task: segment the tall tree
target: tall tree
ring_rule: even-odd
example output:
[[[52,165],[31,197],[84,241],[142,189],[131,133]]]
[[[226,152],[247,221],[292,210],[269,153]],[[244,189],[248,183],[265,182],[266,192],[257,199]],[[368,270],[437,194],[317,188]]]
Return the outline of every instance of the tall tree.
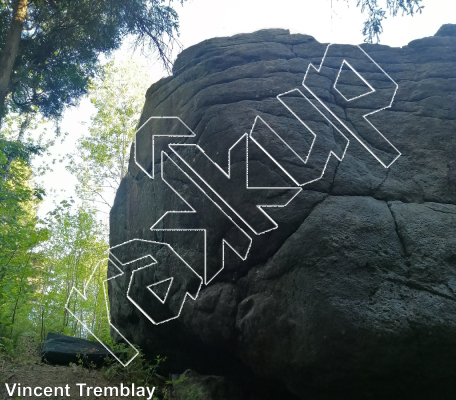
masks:
[[[101,208],[108,212],[112,204],[115,193],[127,171],[129,159],[129,149],[133,140],[143,103],[145,93],[149,83],[147,78],[147,70],[143,67],[130,61],[124,62],[117,66],[111,63],[106,66],[103,79],[95,80],[89,90],[89,97],[96,110],[91,122],[89,133],[79,139],[76,150],[72,157],[68,168],[78,179],[77,193],[84,200],[101,204]]]
[[[39,202],[36,191],[31,185],[31,167],[23,160],[18,158],[9,166],[13,177],[6,181],[0,181],[0,243],[0,336],[6,328],[12,334],[12,328],[17,321],[18,308],[23,304],[23,299],[33,292],[33,278],[38,256],[33,249],[47,238],[47,230],[39,227],[36,212]]]
[[[178,16],[174,9],[165,0],[117,0],[113,1],[97,0],[0,0],[0,128],[2,118],[9,109],[13,108],[23,111],[30,111],[34,108],[47,117],[59,117],[65,106],[74,104],[86,91],[91,79],[96,75],[100,68],[99,57],[100,53],[108,53],[118,47],[127,35],[133,35],[136,39],[136,46],[148,46],[156,50],[159,57],[168,69],[171,65],[170,54],[178,32]],[[178,0],[181,4],[186,0]]]
[[[13,68],[19,49],[20,39],[27,13],[28,0],[16,0],[13,4],[11,23],[0,55],[0,104],[3,105],[5,101],[8,92],[8,88]]]
[[[20,203],[24,209],[13,228],[19,231],[0,232],[0,310],[0,336],[15,337],[24,332],[32,332],[43,341],[46,333],[50,331],[85,337],[87,334],[65,308],[71,289],[74,287],[83,292],[86,284],[91,276],[88,300],[81,304],[80,296],[73,296],[69,305],[73,313],[91,327],[98,337],[109,340],[109,327],[104,297],[103,282],[106,278],[108,264],[99,262],[106,258],[107,243],[103,237],[103,228],[97,220],[93,210],[75,206],[71,200],[62,202],[40,222],[41,228],[37,229],[33,206],[24,207],[24,202]],[[94,267],[99,266],[94,274]],[[12,168],[16,168],[16,160]]]
[[[43,340],[46,332],[51,331],[81,336],[87,334],[65,308],[71,290],[74,286],[83,293],[85,285],[99,262],[105,258],[108,246],[103,237],[103,228],[97,220],[94,211],[86,207],[74,207],[71,201],[62,201],[47,217],[44,222],[49,232],[49,239],[42,247],[42,253],[44,257],[39,275],[40,286],[35,295],[35,315],[39,316],[35,323]],[[109,337],[109,332],[100,320],[106,318],[106,310],[104,301],[103,282],[106,278],[107,264],[103,263],[92,278],[90,289],[91,293],[84,307],[79,306],[80,296],[72,296],[69,306],[73,313],[90,326],[103,328]]]

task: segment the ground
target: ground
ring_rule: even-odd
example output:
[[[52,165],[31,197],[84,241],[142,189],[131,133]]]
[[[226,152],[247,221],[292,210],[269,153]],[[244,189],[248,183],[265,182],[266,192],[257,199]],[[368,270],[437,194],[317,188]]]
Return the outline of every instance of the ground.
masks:
[[[111,381],[106,378],[106,369],[91,369],[82,367],[75,364],[66,366],[60,365],[51,365],[42,361],[39,352],[39,346],[32,339],[28,339],[20,343],[13,355],[4,353],[0,353],[0,400],[16,400],[20,397],[9,397],[6,388],[5,383],[11,385],[15,383],[19,383],[23,386],[40,387],[56,387],[60,386],[64,387],[67,383],[70,388],[69,392],[71,397],[75,398],[79,398],[79,389],[76,383],[84,383],[88,386],[97,387],[106,387],[119,386],[121,382],[118,376],[114,377]],[[156,386],[153,399],[170,400],[174,398],[172,387],[164,382],[166,379],[158,375],[153,378],[153,386]],[[148,397],[106,397],[102,396],[98,397],[92,394],[90,397],[81,397],[85,399],[89,398],[93,399],[108,400],[145,399]],[[40,398],[50,398],[55,400],[59,400],[66,397],[57,396],[45,397]],[[130,386],[128,381],[122,379],[122,384]],[[25,397],[27,400],[31,397]]]

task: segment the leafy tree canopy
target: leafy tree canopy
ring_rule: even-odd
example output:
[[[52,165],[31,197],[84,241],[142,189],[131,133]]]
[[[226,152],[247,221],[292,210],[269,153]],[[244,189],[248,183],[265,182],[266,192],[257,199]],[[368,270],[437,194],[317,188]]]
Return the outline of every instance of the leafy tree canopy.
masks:
[[[170,55],[178,28],[178,15],[167,0],[119,0],[114,1],[96,0],[16,0],[12,1],[0,0],[0,49],[7,49],[12,36],[11,31],[12,22],[18,13],[17,8],[20,2],[26,9],[18,49],[6,91],[8,109],[23,111],[38,111],[46,117],[59,117],[65,106],[74,104],[85,93],[92,77],[96,75],[99,69],[98,57],[100,53],[108,53],[118,47],[127,35],[133,35],[136,39],[136,46],[150,46],[155,49],[166,67],[171,67]]]
[[[73,173],[78,179],[77,192],[80,198],[86,201],[95,202],[110,209],[115,193],[127,171],[130,153],[130,148],[136,130],[144,100],[144,96],[149,83],[143,78],[147,71],[143,66],[130,61],[114,65],[114,63],[108,63],[103,70],[103,78],[93,80],[89,88],[89,96],[91,103],[95,106],[96,112],[92,118],[88,134],[84,135],[78,140],[76,150],[70,157],[69,171]]]
[[[388,10],[391,16],[395,16],[400,12],[404,15],[414,15],[417,13],[421,13],[424,6],[421,5],[423,0],[384,0],[380,4],[378,0],[357,0],[357,6],[360,7],[362,12],[367,14],[367,19],[364,23],[364,26],[362,32],[365,38],[365,42],[371,43],[375,40],[378,44],[380,40],[380,34],[383,32],[382,23],[387,17]]]

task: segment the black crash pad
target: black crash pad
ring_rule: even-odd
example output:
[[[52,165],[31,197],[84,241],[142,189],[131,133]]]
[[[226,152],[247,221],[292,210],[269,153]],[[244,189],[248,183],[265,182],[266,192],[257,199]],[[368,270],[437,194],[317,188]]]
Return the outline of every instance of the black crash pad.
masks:
[[[79,363],[79,359],[82,359],[83,364],[87,365],[92,362],[99,367],[104,363],[106,356],[111,357],[111,355],[105,347],[98,342],[95,342],[79,338],[52,333],[48,333],[42,347],[41,354],[42,358],[48,362],[54,364],[69,365],[70,362],[75,363]]]

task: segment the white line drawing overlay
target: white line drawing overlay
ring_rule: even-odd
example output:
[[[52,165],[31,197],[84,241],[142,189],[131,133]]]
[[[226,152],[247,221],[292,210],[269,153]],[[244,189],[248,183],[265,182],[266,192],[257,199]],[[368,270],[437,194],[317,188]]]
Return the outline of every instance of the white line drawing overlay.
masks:
[[[336,79],[333,87],[344,99],[346,101],[352,101],[375,92],[375,89],[363,78],[361,74],[353,68],[349,62],[344,59],[344,60],[341,65]],[[346,98],[343,93],[338,90],[337,86],[338,80],[339,82],[340,75],[343,69],[344,65],[346,65],[363,81],[365,85],[369,87],[370,91],[367,92],[358,96],[353,97],[349,99]]]
[[[285,207],[301,192],[302,188],[278,187],[249,187],[248,182],[248,136],[250,136],[246,133],[231,146],[228,152],[228,162],[227,173],[216,163],[209,157],[199,145],[191,144],[177,144],[169,145],[170,148],[179,159],[187,165],[192,171],[205,185],[209,189],[241,220],[245,225],[257,235],[263,234],[278,228],[278,224],[262,209],[265,207]],[[249,190],[288,190],[296,192],[283,204],[257,204],[256,206],[267,219],[272,223],[273,227],[269,229],[261,231],[258,231],[248,223],[238,211],[222,196],[191,166],[186,158],[183,158],[177,150],[178,147],[194,148],[208,159],[207,160],[217,168],[227,179],[231,180],[231,156],[232,150],[243,141],[245,142],[246,152],[246,163],[245,188]]]
[[[155,173],[155,153],[156,143],[155,145],[156,138],[164,137],[177,139],[188,138],[196,137],[196,135],[179,117],[175,116],[153,116],[148,119],[135,133],[134,152],[134,159],[136,164],[149,178],[154,179]],[[186,128],[182,130],[186,133],[180,134],[169,134],[163,133],[157,134],[151,133],[151,145],[150,152],[146,155],[151,156],[151,170],[150,174],[147,170],[148,164],[150,164],[148,157],[144,164],[138,159],[138,134],[142,133],[145,128],[155,120],[168,120],[176,122],[179,122],[181,127]]]
[[[158,325],[170,321],[179,317],[187,297],[189,297],[193,300],[197,299],[202,283],[202,279],[195,271],[169,244],[155,241],[151,241],[140,239],[134,239],[113,247],[109,249],[110,257],[113,257],[120,266],[121,264],[124,269],[130,264],[146,259],[150,259],[150,263],[146,265],[133,270],[129,282],[126,296],[131,303],[143,313],[147,319],[155,325]],[[155,319],[147,312],[144,309],[131,294],[131,286],[136,274],[139,272],[159,264],[155,257],[148,253],[145,255],[138,257],[134,256],[129,261],[121,260],[119,258],[119,254],[115,255],[116,249],[125,248],[130,244],[144,244],[146,249],[150,245],[166,246],[170,251],[173,254],[189,269],[200,282],[194,295],[186,291],[177,314],[169,318],[161,320]],[[174,281],[181,277],[177,276],[175,277],[170,277],[155,283],[155,285],[171,279],[169,287],[164,300],[160,299],[150,288],[154,284],[143,286],[164,305],[168,296],[169,291]],[[117,277],[126,273],[118,267],[118,269],[123,272],[115,277]]]
[[[87,325],[78,318],[77,314],[73,313],[69,305],[70,302],[75,295],[80,297],[84,300],[88,300],[88,296],[87,289],[94,275],[99,267],[104,263],[111,261],[107,258],[102,260],[97,264],[85,285],[82,293],[74,286],[72,287],[67,301],[65,305],[65,309],[90,333],[94,336],[97,341],[124,367],[128,366],[139,353],[139,352],[121,333],[111,322],[109,307],[107,288],[107,281],[108,281],[124,274],[113,262],[112,265],[119,270],[119,274],[116,275],[103,281],[103,291],[108,321],[110,325],[135,353],[126,363],[119,359],[115,353],[97,337]]]
[[[311,145],[306,156],[301,156],[274,127],[258,114],[255,119],[250,132],[244,134],[229,148],[227,156],[228,161],[226,170],[214,162],[196,142],[197,136],[178,116],[152,116],[135,132],[134,157],[135,164],[151,179],[161,179],[187,206],[188,210],[167,210],[150,228],[153,232],[202,232],[204,236],[203,273],[199,273],[186,262],[168,243],[138,239],[129,240],[109,249],[110,260],[120,272],[113,279],[123,275],[128,265],[143,259],[150,258],[150,263],[132,271],[126,296],[155,326],[180,317],[187,296],[196,301],[203,282],[206,286],[225,268],[225,251],[227,245],[242,261],[247,259],[252,243],[252,235],[245,230],[252,231],[254,235],[262,235],[278,228],[278,224],[264,211],[265,207],[285,207],[303,191],[302,186],[318,181],[324,176],[329,160],[333,155],[340,163],[344,158],[350,142],[347,132],[352,136],[385,168],[389,168],[402,154],[367,118],[372,115],[391,107],[398,89],[397,83],[359,46],[351,46],[359,50],[359,58],[342,56],[337,52],[348,46],[328,44],[319,67],[309,64],[302,83],[304,91],[296,88],[279,94],[276,98],[311,136]],[[131,286],[136,275],[159,264],[153,254],[144,255],[134,260],[119,260],[114,253],[120,247],[126,248],[133,243],[145,243],[165,246],[201,281],[195,293],[186,293],[176,314],[169,318],[158,320],[149,314],[131,295]],[[391,97],[385,106],[365,107],[373,110],[361,116],[383,141],[390,152],[381,153],[363,138],[358,131],[348,126],[311,88],[312,79],[322,73],[328,59],[337,66],[338,73],[331,87],[347,105],[363,99],[381,94]],[[208,229],[168,226],[175,216],[197,218],[204,210],[197,211],[196,206],[185,199],[180,189],[167,178],[166,170],[171,167],[184,178],[192,188],[196,188],[211,206],[233,225],[235,239],[223,237],[221,241],[222,257],[218,266],[209,270],[207,259]],[[319,150],[324,152],[324,157],[317,162],[316,175],[310,178],[287,168],[266,147],[263,135],[271,135],[298,163],[307,167],[312,164],[316,144],[319,139],[318,135],[288,102],[290,96],[304,107],[317,113],[332,129],[337,138],[336,143],[320,142]],[[249,141],[254,144],[289,177],[295,186],[283,187],[266,186],[262,187],[249,186]],[[265,221],[252,223],[224,193],[233,189],[244,191],[247,197],[255,195],[260,199],[253,209]],[[345,96],[338,87],[340,77],[345,65],[367,86],[368,91],[356,96]],[[173,275],[143,287],[163,305],[168,302],[170,292],[178,277]],[[381,73],[387,78],[380,89],[357,71],[360,60],[369,61],[375,68],[375,73]],[[232,179],[232,151],[243,157],[245,151],[245,185]],[[222,177],[224,184],[215,189],[209,169]],[[153,289],[159,285],[168,285],[166,292],[160,296]],[[271,200],[264,194],[269,191],[282,193]],[[161,174],[157,174],[155,164],[159,151]],[[257,133],[260,126],[264,128],[263,134]],[[74,289],[85,299],[84,295],[73,287],[70,298]],[[385,161],[385,154],[394,158]],[[237,180],[241,179],[238,172]]]
[[[363,115],[364,120],[380,135],[397,154],[392,161],[387,164],[379,158],[379,157],[362,139],[339,118],[335,114],[309,87],[306,83],[309,79],[310,74],[315,71],[316,75],[320,73],[330,50],[336,48],[338,45],[329,44],[326,49],[324,56],[319,67],[317,69],[313,64],[309,64],[304,78],[302,84],[307,91],[345,128],[370,154],[386,168],[389,168],[401,155],[398,149],[368,120],[369,116],[391,107],[394,101],[398,88],[398,84],[358,45],[357,48],[390,80],[393,86],[393,93],[390,101],[386,106],[382,106],[369,113]],[[359,73],[349,64],[345,58],[343,58],[336,80],[333,86],[336,91],[341,94],[344,99],[348,102],[356,100],[369,94],[375,93],[376,91]],[[346,99],[337,88],[336,86],[343,68],[344,63],[348,65],[352,71],[368,85],[371,91],[360,96],[355,97],[349,100]]]
[[[324,175],[328,163],[332,154],[338,161],[342,161],[348,148],[349,140],[319,109],[315,107],[307,97],[298,89],[294,89],[292,90],[278,95],[277,98],[291,113],[313,136],[312,144],[305,159],[299,156],[297,152],[268,124],[259,116],[257,116],[250,132],[249,138],[258,145],[269,158],[298,186],[303,186],[314,182],[321,179]],[[256,126],[260,120],[265,125],[273,135],[275,135],[303,164],[307,164],[312,153],[317,137],[315,133],[305,122],[301,120],[295,112],[284,102],[283,97],[294,92],[299,93],[308,103],[312,107],[336,130],[336,132],[347,141],[341,156],[337,155],[332,148],[327,148],[328,155],[325,163],[320,175],[313,179],[300,181],[298,177],[294,177],[280,162],[275,159],[254,135]]]
[[[176,229],[156,228],[157,225],[170,214],[184,214],[182,213],[196,214],[197,212],[167,180],[164,176],[164,169],[163,164],[166,158],[189,179],[195,187],[197,187],[204,195],[210,199],[205,191],[184,171],[177,165],[175,161],[171,159],[167,153],[162,152],[162,163],[161,178],[172,191],[188,206],[189,210],[179,211],[168,211],[158,220],[155,223],[150,229],[153,231],[178,231],[195,232],[202,231],[204,234],[204,276],[202,277],[205,285],[209,284],[223,269],[225,264],[225,244],[240,258],[244,261],[246,260],[252,243],[252,239],[230,216],[226,214],[218,204],[214,203],[217,208],[222,213],[233,223],[246,238],[248,242],[247,248],[243,254],[241,253],[224,238],[222,240],[222,263],[221,268],[209,277],[207,269],[207,254],[206,250],[207,240],[207,229]]]
[[[167,298],[171,287],[173,283],[174,279],[172,276],[171,278],[165,279],[156,283],[150,285],[145,287],[163,304],[165,304]],[[160,285],[169,281],[168,288],[163,298],[161,298],[158,294],[153,291],[152,287]]]

